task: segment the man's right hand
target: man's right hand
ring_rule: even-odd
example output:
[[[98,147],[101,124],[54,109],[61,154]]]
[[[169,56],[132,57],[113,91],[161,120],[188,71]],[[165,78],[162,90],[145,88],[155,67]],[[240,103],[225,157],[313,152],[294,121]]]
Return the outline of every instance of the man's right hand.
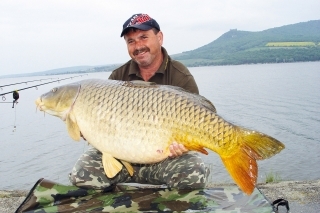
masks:
[[[185,153],[189,151],[188,148],[187,150],[183,144],[178,144],[177,142],[173,142],[169,147],[170,152],[169,157],[174,158],[180,156]]]

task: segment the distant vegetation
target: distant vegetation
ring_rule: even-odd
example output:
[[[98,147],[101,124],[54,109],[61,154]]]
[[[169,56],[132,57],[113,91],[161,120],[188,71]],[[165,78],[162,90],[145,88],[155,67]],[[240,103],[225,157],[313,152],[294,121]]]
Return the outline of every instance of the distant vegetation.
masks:
[[[313,42],[270,42],[266,44],[266,46],[271,47],[303,47],[316,46],[317,44]]]
[[[189,67],[200,66],[225,65],[251,64],[264,63],[282,63],[308,61],[320,61],[320,20],[315,20],[265,30],[258,32],[250,32],[233,29],[225,33],[215,40],[208,44],[194,50],[184,52],[179,54],[171,55],[173,59],[180,61]],[[95,66],[83,66],[71,67],[32,73],[1,76],[0,78],[7,77],[34,76],[35,75],[51,75],[68,74],[112,71],[121,65],[119,64],[111,64],[113,65]]]
[[[112,71],[119,67],[121,65],[119,64],[111,64],[113,65],[97,66],[77,66],[73,67],[61,68],[50,70],[40,72],[28,73],[20,74],[16,74],[0,76],[0,78],[23,77],[21,76],[35,76],[54,75],[73,74],[82,74],[86,73],[103,72]]]
[[[41,72],[42,73],[45,75],[53,75],[57,74],[57,75],[61,74],[65,74],[82,73],[101,72],[103,72],[112,71],[120,66],[119,64],[111,64],[113,65],[97,66],[83,66],[66,68],[50,70],[49,71]]]
[[[280,63],[287,62],[310,61],[320,61],[320,20],[314,20],[316,21],[311,21],[274,28],[258,32],[241,31],[236,29],[233,29],[227,32],[214,41],[206,45],[194,50],[184,52],[180,54],[172,55],[173,58],[183,63],[187,66],[199,66],[222,65],[254,64],[259,63]]]

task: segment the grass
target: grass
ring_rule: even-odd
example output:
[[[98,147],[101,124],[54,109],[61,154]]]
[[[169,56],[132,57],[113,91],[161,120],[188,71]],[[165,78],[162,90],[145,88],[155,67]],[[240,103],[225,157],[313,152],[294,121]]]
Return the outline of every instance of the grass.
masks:
[[[273,183],[282,181],[282,179],[278,173],[276,172],[271,171],[268,173],[266,173],[266,183]]]
[[[194,65],[194,63],[202,63],[202,64],[204,63],[219,62],[224,60],[222,59],[215,60],[211,59],[206,59],[196,58],[194,59],[178,59],[178,61],[179,61],[187,66],[192,65]]]
[[[311,46],[315,46],[317,45],[313,42],[269,42],[265,45],[268,47],[302,47]]]

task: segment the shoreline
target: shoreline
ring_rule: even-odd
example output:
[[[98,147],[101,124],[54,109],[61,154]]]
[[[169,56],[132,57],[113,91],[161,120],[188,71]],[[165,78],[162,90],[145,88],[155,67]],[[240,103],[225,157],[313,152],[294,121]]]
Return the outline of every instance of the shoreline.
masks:
[[[299,212],[320,212],[320,179],[316,180],[308,181],[282,181],[274,183],[258,183],[256,187],[263,193],[270,203],[279,198],[282,198],[288,201],[292,213]],[[15,211],[24,200],[29,190],[0,190],[0,212],[5,213],[11,213]],[[231,183],[227,184],[215,184],[209,185],[214,187],[217,186],[230,185]]]

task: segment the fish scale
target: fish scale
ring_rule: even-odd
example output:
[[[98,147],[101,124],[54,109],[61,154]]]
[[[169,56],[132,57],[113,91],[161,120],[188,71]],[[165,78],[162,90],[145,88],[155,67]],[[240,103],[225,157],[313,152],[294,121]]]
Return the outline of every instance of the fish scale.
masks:
[[[37,108],[65,120],[69,135],[75,140],[80,140],[81,135],[93,146],[102,152],[102,161],[107,177],[113,177],[121,170],[122,166],[117,160],[120,160],[132,176],[133,170],[130,163],[150,164],[159,162],[167,158],[170,152],[168,147],[175,141],[184,145],[187,149],[198,151],[204,154],[208,154],[205,148],[210,149],[218,154],[232,178],[245,193],[251,194],[256,183],[258,170],[256,161],[268,158],[280,152],[285,147],[281,142],[265,134],[234,125],[226,121],[216,113],[214,105],[204,97],[190,93],[180,88],[166,85],[158,85],[148,82],[130,82],[95,79],[89,79],[61,86],[43,95],[36,100]]]

